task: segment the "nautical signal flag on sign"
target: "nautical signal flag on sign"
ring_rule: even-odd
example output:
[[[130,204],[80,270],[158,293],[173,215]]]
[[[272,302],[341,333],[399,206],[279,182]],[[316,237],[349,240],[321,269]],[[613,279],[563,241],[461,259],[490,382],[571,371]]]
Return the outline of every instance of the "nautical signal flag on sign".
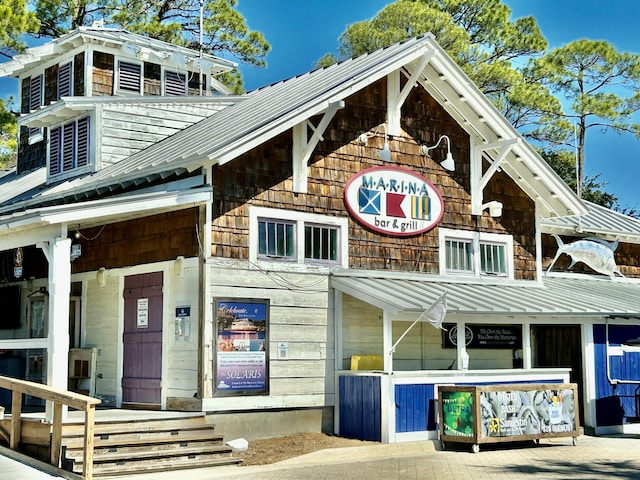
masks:
[[[411,196],[411,219],[429,220],[431,219],[430,198],[429,196]]]
[[[402,209],[401,204],[404,199],[405,199],[406,195],[394,193],[387,193],[386,200],[386,212],[387,216],[392,217],[406,218],[405,214]]]
[[[360,213],[364,213],[368,214],[379,215],[381,214],[381,192],[376,190],[372,190],[363,188],[359,188],[358,201],[359,209]]]

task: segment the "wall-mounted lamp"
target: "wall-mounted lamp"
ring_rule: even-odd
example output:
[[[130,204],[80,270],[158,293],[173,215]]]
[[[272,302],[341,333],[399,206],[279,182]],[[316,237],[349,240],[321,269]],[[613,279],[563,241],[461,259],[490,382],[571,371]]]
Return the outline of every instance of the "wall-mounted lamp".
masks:
[[[382,149],[378,151],[379,158],[386,162],[391,162],[391,152],[389,146],[388,137],[385,124],[381,124],[384,131],[384,145]],[[364,133],[358,136],[358,142],[362,145],[367,145],[368,139],[376,135],[380,127],[381,126],[377,126],[375,131],[371,134]]]
[[[482,210],[487,209],[488,207],[490,216],[494,218],[496,217],[500,217],[502,214],[503,209],[503,205],[501,202],[497,201],[492,201],[482,205]]]
[[[438,147],[442,140],[445,139],[447,140],[447,152],[445,160],[440,163],[443,168],[450,171],[455,171],[455,163],[450,150],[451,143],[449,137],[445,135],[441,135],[436,144],[430,147],[425,145],[421,145],[421,153],[424,155],[429,155],[429,151]]]
[[[96,280],[100,287],[104,287],[106,284],[106,271],[105,267],[100,267],[96,274]]]
[[[175,260],[173,266],[174,272],[178,277],[182,277],[184,272],[184,256],[178,256]]]

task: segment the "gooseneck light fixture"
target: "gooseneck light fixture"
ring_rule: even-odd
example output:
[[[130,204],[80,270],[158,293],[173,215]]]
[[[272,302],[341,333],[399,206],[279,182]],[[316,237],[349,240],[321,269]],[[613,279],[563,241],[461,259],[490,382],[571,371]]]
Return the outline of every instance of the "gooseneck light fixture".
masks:
[[[450,150],[451,143],[449,137],[446,135],[441,135],[436,144],[430,147],[425,145],[421,145],[421,153],[424,155],[429,155],[429,151],[438,147],[443,139],[447,139],[447,153],[444,161],[440,163],[442,167],[449,171],[455,171],[455,163]]]
[[[386,129],[386,124],[383,123],[377,127],[373,133],[369,134],[367,133],[363,133],[359,135],[358,140],[360,144],[365,145],[367,144],[369,138],[373,137],[377,134],[380,127],[382,127],[384,131],[384,144],[382,149],[378,151],[379,158],[386,162],[391,162],[391,150],[390,152],[388,137]]]

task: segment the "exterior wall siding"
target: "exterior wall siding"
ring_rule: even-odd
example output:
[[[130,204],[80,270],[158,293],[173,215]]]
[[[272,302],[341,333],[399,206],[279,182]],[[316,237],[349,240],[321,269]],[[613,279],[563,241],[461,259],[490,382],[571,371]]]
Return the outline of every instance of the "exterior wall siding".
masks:
[[[214,168],[214,213],[212,256],[242,259],[248,259],[248,204],[343,217],[348,216],[343,199],[343,191],[348,180],[357,172],[380,164],[376,154],[383,144],[382,134],[370,139],[367,146],[359,145],[357,139],[360,134],[385,121],[386,86],[383,80],[346,99],[346,107],[336,114],[311,158],[308,170],[308,194],[295,194],[292,187],[292,137],[289,131],[228,164]],[[534,203],[503,173],[496,174],[485,189],[485,198],[501,201],[505,206],[503,217],[494,220],[486,213],[480,217],[472,216],[470,211],[469,162],[469,141],[467,136],[427,93],[414,90],[403,107],[403,134],[389,139],[395,165],[399,164],[423,175],[439,189],[444,200],[445,210],[440,226],[485,232],[513,234],[514,239],[515,279],[535,279],[535,236]],[[439,273],[438,254],[439,249],[438,228],[414,237],[393,238],[371,231],[349,219],[349,268]],[[456,162],[456,171],[451,174],[440,167],[436,161],[420,155],[420,144],[435,144],[440,134],[446,134],[452,139],[452,152]]]
[[[193,257],[198,255],[197,239],[195,234],[199,210],[194,208],[146,217],[134,220],[81,230],[82,236],[74,241],[82,245],[82,255],[72,263],[72,273],[94,271],[102,267],[109,269],[172,260],[181,255],[185,257]]]
[[[333,404],[334,391],[332,366],[334,356],[333,323],[328,312],[328,279],[309,274],[300,274],[279,272],[276,278],[267,272],[251,269],[244,263],[214,262],[208,272],[212,281],[211,289],[214,298],[253,298],[270,300],[270,315],[268,328],[269,396],[231,397],[214,397],[210,406],[216,410],[231,410],[241,408],[277,408],[285,405],[293,407],[320,407]],[[278,345],[284,342],[288,345],[287,358],[283,359],[279,357]],[[217,337],[216,328],[214,324],[214,337]]]
[[[127,105],[117,104],[102,107],[101,149],[102,155],[100,159],[102,168],[115,163],[134,154],[215,113],[224,107],[218,104],[205,105],[197,103],[189,104],[180,103],[172,104],[158,104],[152,105],[131,103]]]

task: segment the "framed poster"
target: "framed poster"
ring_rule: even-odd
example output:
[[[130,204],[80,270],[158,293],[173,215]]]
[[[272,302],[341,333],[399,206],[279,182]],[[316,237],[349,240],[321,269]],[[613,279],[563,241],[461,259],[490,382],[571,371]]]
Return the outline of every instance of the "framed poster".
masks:
[[[265,395],[269,393],[268,348],[269,306],[269,300],[263,299],[239,299],[228,298],[214,300],[215,331],[217,336],[216,349],[216,363],[214,367],[214,396],[251,395]]]

